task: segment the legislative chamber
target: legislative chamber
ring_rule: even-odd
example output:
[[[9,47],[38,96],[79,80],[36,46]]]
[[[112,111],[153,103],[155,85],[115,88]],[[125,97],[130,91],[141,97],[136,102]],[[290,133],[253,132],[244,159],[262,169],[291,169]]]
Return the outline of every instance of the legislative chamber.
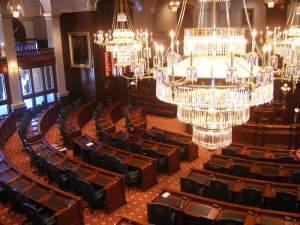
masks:
[[[0,225],[300,225],[300,4],[298,0],[0,0]]]

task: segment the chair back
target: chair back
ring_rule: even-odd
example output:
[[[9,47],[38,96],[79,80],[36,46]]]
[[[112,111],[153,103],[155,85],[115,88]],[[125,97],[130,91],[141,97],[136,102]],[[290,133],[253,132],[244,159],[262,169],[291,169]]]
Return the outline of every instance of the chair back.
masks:
[[[292,183],[299,184],[300,184],[300,170],[298,171],[299,170],[295,171],[291,174],[291,179]]]
[[[201,192],[203,188],[203,186],[199,183],[194,180],[184,177],[183,176],[180,180],[181,186],[180,184],[181,188],[181,191],[194,194],[199,195]]]
[[[215,180],[211,180],[208,189],[207,194],[208,192],[208,196],[219,200],[228,201],[229,197],[229,189],[227,184],[220,181]]]
[[[292,212],[296,212],[297,210],[297,196],[293,194],[288,192],[283,192],[283,191],[281,192],[276,192],[276,196],[275,200],[274,209],[283,211]]]
[[[174,225],[175,223],[176,212],[171,208],[165,205],[156,203],[148,203],[148,219],[151,224],[160,225]]]
[[[258,189],[248,187],[250,188],[244,188],[242,191],[242,204],[244,204],[250,206],[257,207],[261,207],[262,205],[262,191]]]
[[[249,177],[250,175],[250,169],[247,167],[243,165],[238,164],[234,164],[232,168],[232,173],[234,176],[245,177]]]

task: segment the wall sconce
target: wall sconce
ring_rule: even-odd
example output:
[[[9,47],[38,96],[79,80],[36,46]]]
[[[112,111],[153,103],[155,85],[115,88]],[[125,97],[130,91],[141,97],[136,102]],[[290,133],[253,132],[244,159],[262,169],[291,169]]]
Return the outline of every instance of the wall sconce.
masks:
[[[284,96],[285,94],[285,96],[288,95],[291,90],[291,86],[290,88],[286,82],[281,88],[281,90]]]
[[[297,6],[296,9],[296,15],[300,15],[300,6]]]
[[[179,8],[181,3],[180,2],[179,0],[171,0],[169,3],[169,7],[172,11],[173,12],[177,12],[178,8]]]
[[[5,58],[6,57],[6,53],[4,48],[4,44],[5,43],[1,42],[1,46],[0,55],[1,58]]]
[[[274,8],[276,1],[277,0],[265,0],[266,5],[267,3],[268,8]]]
[[[294,118],[293,122],[296,123],[298,122],[299,112],[300,114],[300,107],[299,109],[298,107],[294,109]]]
[[[13,61],[11,62],[9,62],[8,65],[9,73],[12,74],[17,74],[18,72],[18,66],[17,62]]]

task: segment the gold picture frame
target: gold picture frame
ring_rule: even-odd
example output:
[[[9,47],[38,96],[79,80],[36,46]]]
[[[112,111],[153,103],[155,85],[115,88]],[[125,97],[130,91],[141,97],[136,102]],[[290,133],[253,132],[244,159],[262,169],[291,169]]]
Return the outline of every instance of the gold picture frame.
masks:
[[[90,68],[91,66],[91,52],[90,33],[88,32],[69,32],[68,35],[69,48],[70,56],[70,66],[74,68]]]

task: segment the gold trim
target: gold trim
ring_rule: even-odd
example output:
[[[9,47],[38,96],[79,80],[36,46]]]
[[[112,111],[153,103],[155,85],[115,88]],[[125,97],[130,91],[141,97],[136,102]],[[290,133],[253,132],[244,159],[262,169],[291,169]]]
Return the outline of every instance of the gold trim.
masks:
[[[91,48],[90,37],[90,33],[88,32],[69,32],[68,35],[69,48],[70,58],[70,67],[75,68],[91,68]],[[86,64],[75,64],[74,61],[74,51],[73,46],[72,39],[74,36],[78,36],[78,37],[82,36],[86,37],[87,44],[88,48],[88,63]]]

